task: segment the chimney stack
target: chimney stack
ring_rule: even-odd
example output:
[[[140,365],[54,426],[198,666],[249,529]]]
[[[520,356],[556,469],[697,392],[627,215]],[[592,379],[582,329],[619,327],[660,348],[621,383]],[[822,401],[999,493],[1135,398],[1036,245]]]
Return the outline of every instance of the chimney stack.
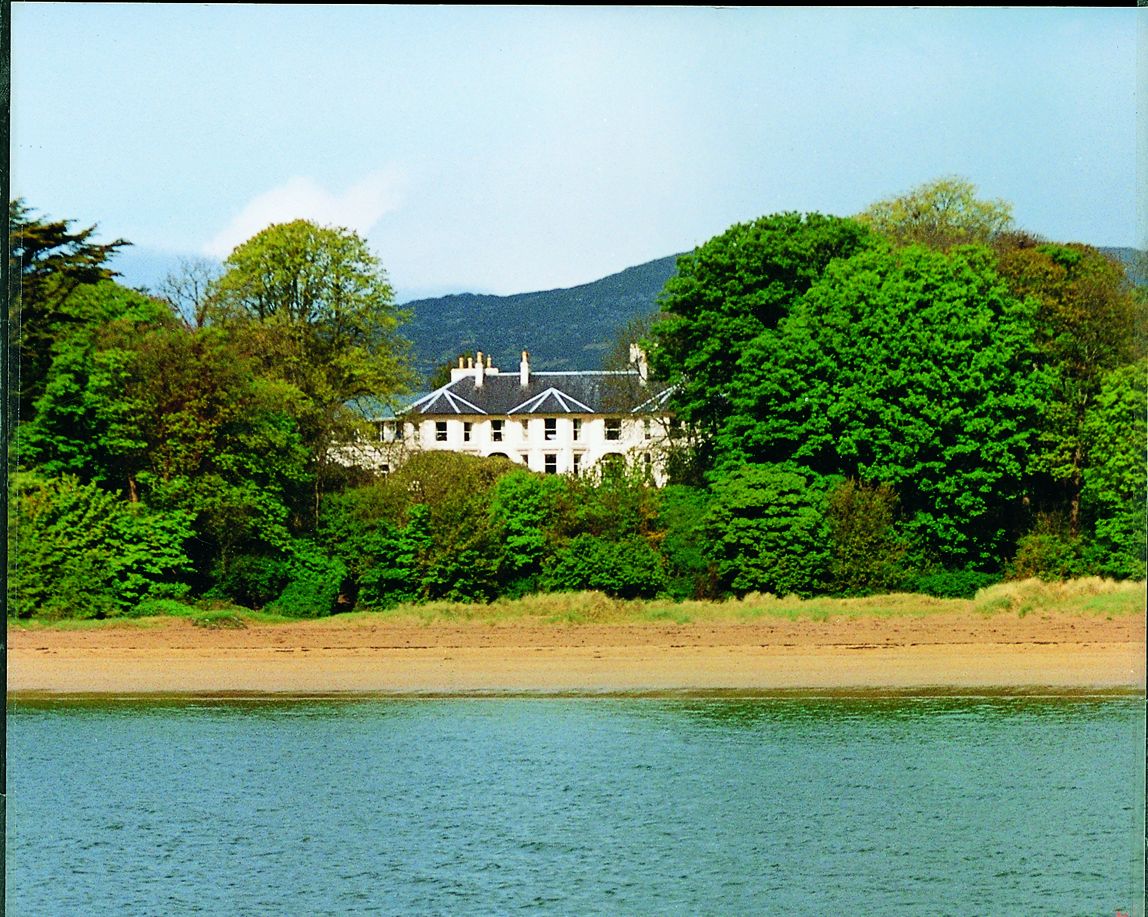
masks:
[[[638,374],[640,384],[644,386],[648,383],[648,364],[645,353],[638,344],[631,344],[629,351],[630,361],[631,365],[636,367]]]
[[[479,350],[476,355],[475,366],[475,388],[481,388],[483,384],[485,367],[483,359],[483,353]]]
[[[524,349],[522,353],[520,365],[520,385],[524,387],[528,386],[529,382],[529,376],[530,372],[528,352]]]

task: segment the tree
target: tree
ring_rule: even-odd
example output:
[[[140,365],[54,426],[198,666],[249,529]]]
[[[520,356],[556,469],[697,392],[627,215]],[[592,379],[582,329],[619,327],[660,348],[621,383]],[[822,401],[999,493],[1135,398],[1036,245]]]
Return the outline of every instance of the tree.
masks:
[[[504,586],[510,585],[512,591],[525,591],[531,587],[548,553],[550,536],[565,483],[562,479],[551,475],[536,475],[520,468],[516,468],[498,479],[491,493],[491,512],[502,547],[500,578]]]
[[[999,255],[998,270],[1018,296],[1032,297],[1039,303],[1034,330],[1040,359],[1049,372],[1051,392],[1040,420],[1038,441],[1029,467],[1036,478],[1036,505],[1045,513],[1064,513],[1068,536],[1075,537],[1081,533],[1080,505],[1088,444],[1084,430],[1085,419],[1095,403],[1105,373],[1129,363],[1147,353],[1145,335],[1148,330],[1148,298],[1128,281],[1124,267],[1090,246],[1076,244],[1024,243],[1008,247]]]
[[[34,465],[47,475],[71,474],[127,495],[134,489],[134,478],[142,460],[144,444],[140,434],[139,408],[129,387],[138,343],[151,331],[172,325],[170,315],[160,302],[106,280],[78,287],[71,295],[69,307],[73,315],[86,318],[57,328],[49,350],[47,366],[30,419],[21,425],[16,436],[18,461],[25,467]],[[179,371],[165,366],[163,372]]]
[[[898,537],[896,528],[899,500],[889,485],[868,485],[849,477],[829,493],[826,510],[831,547],[830,584],[835,592],[847,595],[861,595],[890,591],[901,586],[906,578],[902,564],[907,548]]]
[[[824,589],[829,565],[828,532],[825,513],[825,499],[828,482],[803,468],[783,465],[746,465],[715,480],[704,528],[721,587],[740,595],[753,591],[782,595],[794,594],[807,597]]]
[[[1083,478],[1082,502],[1084,514],[1091,524],[1094,541],[1099,549],[1098,568],[1106,575],[1140,580],[1145,574],[1146,504],[1148,500],[1148,485],[1146,481],[1145,444],[1148,440],[1148,360],[1143,360],[1112,371],[1105,376],[1094,404],[1085,420],[1085,434],[1089,450]]]
[[[703,488],[671,484],[658,491],[658,505],[659,551],[665,560],[666,570],[666,591],[676,599],[706,599],[716,597],[716,569],[707,554],[707,541],[703,526],[709,503],[709,492]]]
[[[358,234],[346,229],[320,226],[304,219],[268,227],[238,247],[224,260],[224,272],[211,290],[209,318],[229,328],[240,347],[258,361],[266,374],[290,382],[306,395],[313,409],[303,428],[316,463],[314,513],[318,513],[319,498],[334,446],[349,439],[360,420],[347,404],[358,397],[385,397],[403,390],[414,380],[407,361],[407,343],[396,334],[402,317],[381,263]]]
[[[945,177],[923,184],[902,195],[876,202],[856,217],[898,246],[917,244],[941,251],[948,251],[957,246],[971,244],[991,244],[1013,228],[1012,206],[1004,200],[983,200],[977,197],[977,187],[961,177]]]
[[[52,345],[63,327],[87,320],[83,308],[79,308],[72,297],[84,286],[111,279],[116,273],[106,264],[116,251],[130,243],[121,239],[101,244],[92,241],[97,226],[72,232],[69,220],[46,221],[36,218],[22,199],[10,200],[8,281],[10,372],[18,370],[17,380],[6,379],[10,408],[26,418],[31,416],[33,404],[42,392],[51,358]]]
[[[773,332],[792,307],[835,259],[846,258],[874,243],[868,230],[855,221],[816,214],[787,213],[764,217],[751,223],[738,224],[678,260],[678,273],[667,282],[659,301],[665,317],[653,327],[655,347],[650,356],[654,376],[675,386],[671,407],[682,421],[706,441],[713,436],[731,414],[730,395],[741,385],[740,353],[749,342]]]
[[[410,379],[405,363],[406,343],[396,335],[403,314],[395,306],[394,294],[378,258],[368,248],[365,241],[352,231],[299,220],[269,227],[233,250],[224,263],[224,272],[214,286],[213,316],[241,327],[255,325],[264,334],[255,338],[279,347],[260,353],[280,372],[316,399],[341,403],[351,398],[393,392]]]
[[[143,598],[179,595],[187,590],[182,582],[192,567],[184,548],[192,534],[186,514],[157,512],[139,504],[129,505],[101,488],[66,475],[56,479],[23,473],[16,475],[13,490],[13,524],[9,524],[10,553],[17,557],[8,582],[8,615],[16,617],[103,617],[124,614]]]
[[[547,591],[570,591],[597,590],[619,599],[654,598],[665,586],[664,562],[646,540],[635,534],[617,541],[607,541],[586,532],[577,536],[559,550],[545,565],[542,580]]]
[[[169,302],[173,310],[189,328],[202,328],[207,322],[211,306],[210,298],[214,286],[220,277],[221,269],[218,263],[202,258],[180,260],[178,270],[168,273],[161,283],[158,290],[159,295]]]
[[[908,527],[922,551],[951,565],[999,565],[1018,524],[1028,454],[1046,390],[1046,376],[1035,363],[1033,340],[1034,302],[1016,299],[993,269],[991,252],[976,248],[959,249],[948,255],[911,246],[898,251],[868,251],[830,266],[772,337],[755,340],[745,349],[743,383],[730,399],[733,410],[718,438],[720,456],[728,467],[744,462],[798,462],[823,475],[842,475],[894,488],[902,501]]]

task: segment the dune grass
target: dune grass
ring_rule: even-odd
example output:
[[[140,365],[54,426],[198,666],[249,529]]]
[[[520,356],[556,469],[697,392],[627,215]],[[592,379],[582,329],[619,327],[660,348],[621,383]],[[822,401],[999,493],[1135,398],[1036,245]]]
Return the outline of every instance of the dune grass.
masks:
[[[388,610],[364,610],[309,621],[349,626],[370,623],[505,625],[519,623],[562,625],[599,624],[669,624],[754,622],[759,620],[826,621],[836,618],[919,617],[936,614],[964,614],[975,616],[1047,614],[1114,617],[1138,614],[1145,611],[1145,583],[1086,578],[1065,582],[1045,582],[1035,579],[1006,582],[983,589],[972,599],[945,599],[916,594],[893,594],[851,598],[798,598],[756,593],[724,601],[620,600],[595,592],[541,594],[483,604],[442,601],[400,605]],[[193,625],[210,629],[245,627],[254,624],[273,624],[299,620],[219,602],[191,605],[170,600],[142,606],[140,615],[101,620],[81,619],[9,621],[9,626],[82,629],[106,626],[156,626],[175,617],[188,618]]]
[[[479,622],[493,625],[525,622],[555,624],[610,624],[740,622],[774,619],[825,621],[836,617],[863,618],[918,617],[935,614],[979,615],[1044,613],[1113,616],[1132,615],[1144,611],[1145,584],[1089,578],[1062,583],[1046,583],[1035,579],[997,584],[980,591],[973,599],[947,599],[915,594],[895,594],[850,598],[823,598],[803,599],[752,593],[742,598],[722,601],[619,600],[597,592],[542,594],[484,604],[447,602],[401,605],[386,611],[367,611],[337,616],[348,623],[367,620],[426,624]]]

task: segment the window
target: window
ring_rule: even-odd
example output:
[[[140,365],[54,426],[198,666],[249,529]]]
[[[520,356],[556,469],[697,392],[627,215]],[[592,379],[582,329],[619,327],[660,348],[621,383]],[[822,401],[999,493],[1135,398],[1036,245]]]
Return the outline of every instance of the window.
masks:
[[[500,420],[493,420],[491,424],[491,438],[493,442],[503,442],[503,429],[504,421],[499,419]]]
[[[463,422],[463,442],[471,442],[472,423],[470,422]]]
[[[394,432],[394,441],[402,441],[404,437],[404,430],[405,424],[400,421],[392,424]]]
[[[382,463],[380,466],[380,475],[383,477],[387,477],[390,471],[390,467],[388,463]]]
[[[386,431],[388,426],[388,422],[377,421],[375,425],[378,440],[382,441],[386,441]]]
[[[580,474],[582,454],[576,452],[573,456],[573,472],[576,477]]]
[[[546,453],[544,456],[544,472],[547,474],[557,474],[557,455],[554,453]]]
[[[573,441],[580,441],[581,439],[582,420],[578,418],[574,418],[572,422],[573,436]]]
[[[412,435],[413,441],[417,444],[421,442],[421,422],[416,422],[412,424]]]
[[[648,440],[652,439],[652,425],[650,419],[645,419],[643,422],[643,431],[644,439]]]
[[[438,442],[446,442],[448,437],[447,434],[447,421],[435,421],[435,440]]]
[[[544,437],[546,441],[553,441],[557,439],[557,418],[544,418]]]
[[[621,420],[617,418],[609,418],[605,420],[605,438],[609,441],[617,441],[621,439]]]
[[[525,441],[529,439],[529,431],[528,420],[522,420],[520,423],[521,427],[521,431],[523,440]]]

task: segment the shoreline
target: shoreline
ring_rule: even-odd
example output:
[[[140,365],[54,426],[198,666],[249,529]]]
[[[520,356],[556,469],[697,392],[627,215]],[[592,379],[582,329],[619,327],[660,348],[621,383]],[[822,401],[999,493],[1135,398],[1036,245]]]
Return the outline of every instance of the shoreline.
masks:
[[[919,616],[706,622],[696,623],[551,624],[529,621],[418,624],[380,619],[348,621],[325,619],[217,630],[194,627],[188,619],[171,619],[147,627],[111,626],[80,630],[13,627],[7,631],[7,688],[9,700],[70,697],[342,697],[543,696],[886,695],[890,696],[1143,694],[1145,689],[1145,614],[1111,617],[1035,613],[1024,617],[945,614]]]

